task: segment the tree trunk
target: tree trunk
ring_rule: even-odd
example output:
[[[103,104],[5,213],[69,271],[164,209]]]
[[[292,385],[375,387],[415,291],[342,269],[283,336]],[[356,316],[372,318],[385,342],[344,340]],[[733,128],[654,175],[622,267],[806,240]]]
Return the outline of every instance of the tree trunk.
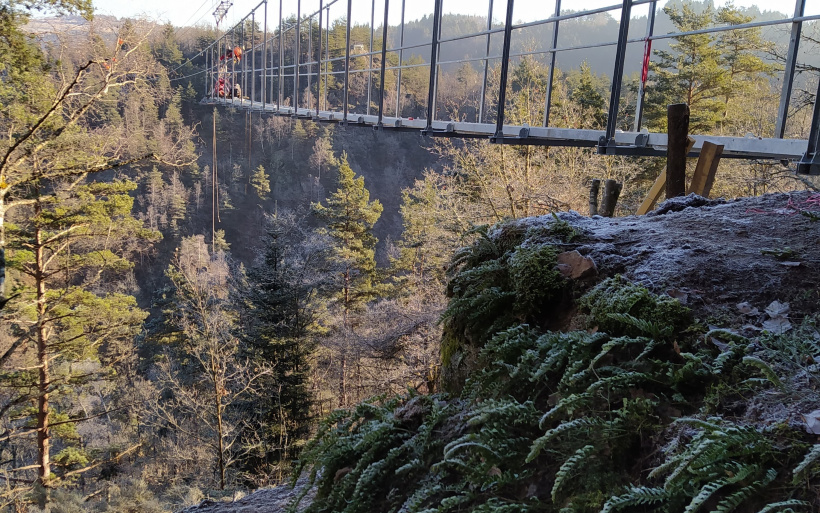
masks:
[[[220,479],[220,490],[225,490],[225,459],[224,436],[223,413],[224,407],[221,401],[222,391],[220,385],[220,381],[216,367],[216,363],[212,359],[211,366],[212,377],[213,383],[215,407],[216,410],[218,457],[218,464]]]
[[[615,208],[623,185],[612,179],[608,179],[605,183],[604,191],[601,206],[600,214],[605,217],[612,217],[614,214]]]
[[[346,381],[347,367],[347,355],[343,354],[341,358],[341,372],[339,388],[340,397],[339,399],[341,408],[347,406],[347,385]]]
[[[50,466],[49,403],[49,387],[50,383],[49,364],[47,349],[47,340],[48,336],[45,323],[46,315],[46,285],[44,249],[42,243],[42,233],[39,226],[36,230],[36,237],[35,260],[37,269],[35,274],[37,307],[37,350],[39,371],[38,388],[37,435],[37,447],[38,483],[45,489],[51,473]],[[47,500],[47,495],[45,491],[40,501],[43,508]]]
[[[598,201],[601,179],[593,179],[591,184],[589,198],[589,204],[590,216],[598,215]]]
[[[5,289],[6,266],[5,255],[4,219],[5,209],[5,196],[0,195],[0,299],[6,298]]]
[[[686,185],[686,160],[690,114],[690,110],[688,104],[673,104],[668,106],[667,114],[668,118],[667,172],[666,191],[666,198],[670,199],[674,197],[685,195]]]

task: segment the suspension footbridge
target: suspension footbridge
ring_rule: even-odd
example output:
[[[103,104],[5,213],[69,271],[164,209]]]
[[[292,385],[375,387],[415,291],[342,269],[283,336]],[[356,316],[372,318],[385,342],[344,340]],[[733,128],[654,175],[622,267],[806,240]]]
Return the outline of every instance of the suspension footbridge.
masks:
[[[794,162],[798,172],[820,174],[820,101],[814,101],[809,122],[805,113],[795,120],[795,92],[808,83],[820,93],[820,84],[799,80],[801,52],[806,43],[805,29],[820,21],[820,1],[796,0],[791,15],[760,21],[718,25],[687,31],[656,33],[655,21],[659,0],[628,0],[592,9],[572,10],[563,8],[561,0],[544,1],[543,13],[529,13],[524,22],[514,0],[484,0],[487,14],[482,26],[454,31],[445,12],[449,0],[263,0],[204,50],[206,95],[202,102],[310,120],[386,130],[417,131],[432,137],[485,138],[497,144],[593,147],[602,155],[660,156],[666,154],[667,134],[648,131],[643,125],[645,100],[654,83],[649,68],[653,42],[754,29],[780,29],[788,39],[773,85],[779,92],[779,102],[771,128],[760,134],[691,134],[696,141],[689,156],[698,156],[705,141],[724,146],[723,158],[762,159]],[[611,56],[612,69],[596,71],[612,77],[604,129],[563,128],[555,118],[556,58],[563,53],[593,49]],[[548,70],[536,114],[523,123],[510,113],[514,64],[526,58],[537,59]],[[584,34],[562,39],[573,28],[572,21],[607,15],[618,22],[617,39],[584,41]],[[470,66],[478,78],[477,93],[461,99],[455,107],[448,99],[447,85],[463,66]],[[642,69],[635,94],[627,94],[625,66]],[[452,49],[466,41],[481,51],[459,57]],[[425,11],[420,21],[406,19],[410,1],[414,12]],[[354,22],[354,3],[357,14],[366,11],[370,18]],[[408,37],[412,21],[415,37]],[[801,130],[789,130],[802,122]],[[419,25],[425,35],[419,40]]]

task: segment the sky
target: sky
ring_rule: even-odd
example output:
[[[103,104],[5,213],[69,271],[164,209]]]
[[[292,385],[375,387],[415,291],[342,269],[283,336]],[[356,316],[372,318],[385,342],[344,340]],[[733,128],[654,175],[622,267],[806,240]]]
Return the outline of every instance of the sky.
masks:
[[[220,0],[185,0],[181,1],[155,0],[93,0],[99,14],[112,15],[118,17],[131,17],[142,15],[172,23],[176,26],[185,26],[201,23],[214,24],[213,12]],[[388,19],[391,25],[398,24],[401,13],[401,4],[405,2],[405,20],[410,21],[432,13],[434,0],[391,0]],[[529,21],[546,18],[553,13],[555,0],[516,0],[514,14],[515,21]],[[490,0],[443,0],[444,13],[487,15]],[[353,0],[353,22],[370,23],[372,2],[376,5],[375,19],[377,27],[383,17],[383,0]],[[790,15],[794,12],[794,0],[734,0],[735,6],[746,6],[757,5],[761,10],[784,12]],[[222,26],[227,27],[237,22],[259,4],[260,0],[233,0],[233,4]],[[619,4],[619,0],[562,0],[562,8],[575,10],[592,9]],[[346,15],[346,0],[335,0],[330,9],[332,20]],[[506,0],[494,0],[493,18],[503,22]],[[314,13],[319,7],[319,0],[302,0],[302,14]],[[278,0],[269,0],[269,25],[274,24],[278,18]],[[820,0],[807,0],[807,15],[820,15]],[[296,13],[296,0],[284,0],[284,14]],[[648,11],[648,4],[634,7],[632,16],[644,16]],[[715,0],[714,4],[718,7],[726,4],[728,0]],[[332,0],[324,0],[324,5],[328,5]],[[613,15],[618,16],[620,11],[612,11]],[[658,5],[666,3],[661,0]]]

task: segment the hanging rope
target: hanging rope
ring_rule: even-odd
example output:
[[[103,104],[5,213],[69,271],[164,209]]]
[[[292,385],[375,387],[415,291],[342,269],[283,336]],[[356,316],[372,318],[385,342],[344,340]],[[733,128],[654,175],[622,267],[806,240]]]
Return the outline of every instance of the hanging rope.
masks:
[[[212,159],[212,174],[211,178],[212,182],[212,253],[215,253],[215,238],[215,226],[217,222],[222,222],[219,218],[218,195],[218,189],[217,182],[218,178],[217,163],[217,151],[216,122],[217,112],[216,107],[214,107],[213,116],[213,122]]]

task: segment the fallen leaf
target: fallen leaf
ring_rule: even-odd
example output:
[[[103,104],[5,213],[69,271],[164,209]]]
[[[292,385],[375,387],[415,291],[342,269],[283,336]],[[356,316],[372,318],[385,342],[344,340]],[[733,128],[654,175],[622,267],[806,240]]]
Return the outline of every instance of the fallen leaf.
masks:
[[[806,431],[811,434],[820,435],[820,410],[816,410],[805,415],[801,414],[801,416],[806,425]]]
[[[724,352],[729,348],[729,344],[724,343],[713,337],[710,337],[710,341],[723,352]]]
[[[774,301],[766,307],[765,311],[771,318],[782,316],[786,316],[790,311],[790,307],[789,303],[782,303],[778,301]]]
[[[791,329],[792,326],[786,317],[778,316],[779,317],[774,317],[763,322],[763,328],[775,334],[781,334]]]
[[[686,304],[688,300],[689,294],[683,290],[675,289],[667,289],[666,294],[673,298],[678,299],[682,304]]]
[[[755,307],[753,307],[749,302],[743,302],[736,305],[741,314],[752,316],[759,314],[759,310]]]

